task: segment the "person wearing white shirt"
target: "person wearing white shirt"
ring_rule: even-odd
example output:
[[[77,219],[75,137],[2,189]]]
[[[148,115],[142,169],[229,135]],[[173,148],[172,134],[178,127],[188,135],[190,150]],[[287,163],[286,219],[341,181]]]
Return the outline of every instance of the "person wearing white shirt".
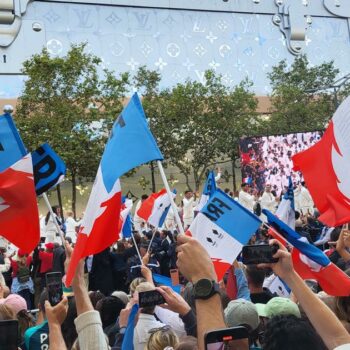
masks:
[[[265,190],[263,194],[260,199],[261,210],[262,209],[266,209],[273,213],[276,211],[277,204],[278,204],[274,195],[271,191],[271,184],[267,183],[269,184],[266,184]],[[261,215],[265,222],[266,219],[266,217],[265,215]]]
[[[192,191],[185,191],[185,193],[184,197],[182,201],[183,207],[183,218],[184,228],[185,230],[191,225],[194,218],[194,208],[196,207],[197,203],[197,202],[194,195]]]
[[[304,214],[309,214],[313,215],[314,211],[314,203],[310,194],[310,193],[306,187],[305,183],[302,183],[302,186],[300,192],[300,199],[299,197],[300,202],[301,212]]]
[[[245,183],[244,182],[241,186],[241,192],[240,190],[238,199],[239,203],[247,209],[253,212],[255,203],[255,197],[252,195],[248,193],[249,189],[249,185]]]
[[[72,243],[76,244],[76,227],[79,226],[79,222],[76,221],[73,216],[73,212],[69,211],[68,213],[67,211],[67,217],[65,222],[66,228],[66,237],[70,237],[72,241]]]
[[[60,243],[60,239],[58,230],[56,226],[56,222],[61,228],[62,224],[60,216],[61,212],[60,207],[56,206],[52,207],[54,217],[53,218],[49,211],[45,218],[45,233],[46,237],[45,239],[45,243]]]

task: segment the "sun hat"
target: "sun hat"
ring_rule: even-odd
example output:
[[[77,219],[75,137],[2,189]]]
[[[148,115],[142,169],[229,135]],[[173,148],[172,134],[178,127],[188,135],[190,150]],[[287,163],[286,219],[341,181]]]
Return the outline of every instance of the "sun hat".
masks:
[[[238,300],[233,300],[229,303],[224,311],[225,320],[228,327],[234,327],[239,325],[243,325],[245,324],[249,326],[254,330],[259,327],[259,316],[255,305],[251,302],[244,299],[236,299]]]
[[[287,298],[279,297],[274,297],[266,304],[255,304],[258,313],[260,317],[265,317],[270,318],[274,316],[281,315],[293,315],[299,318],[301,317],[300,311],[297,304]]]

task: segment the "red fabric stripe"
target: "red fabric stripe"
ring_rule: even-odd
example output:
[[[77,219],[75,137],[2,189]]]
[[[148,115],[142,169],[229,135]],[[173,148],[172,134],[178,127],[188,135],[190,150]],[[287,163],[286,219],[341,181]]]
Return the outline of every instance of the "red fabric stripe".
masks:
[[[147,221],[150,216],[151,216],[155,201],[157,198],[165,194],[166,194],[166,189],[162,189],[157,193],[153,193],[143,202],[142,203],[137,213],[138,216],[146,221]]]

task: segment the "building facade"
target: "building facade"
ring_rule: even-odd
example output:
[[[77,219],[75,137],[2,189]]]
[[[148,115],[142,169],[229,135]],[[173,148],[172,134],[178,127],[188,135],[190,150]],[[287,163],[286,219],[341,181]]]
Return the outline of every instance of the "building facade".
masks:
[[[102,68],[107,68],[116,72],[135,71],[143,64],[162,73],[162,87],[170,86],[189,78],[203,81],[205,69],[213,69],[222,74],[225,84],[234,85],[247,77],[254,83],[253,88],[258,96],[269,95],[270,89],[266,75],[276,63],[285,58],[290,64],[296,55],[305,52],[313,66],[333,59],[342,77],[350,72],[350,1],[345,0],[161,0],[12,0],[0,0],[0,99],[12,99],[20,95],[25,77],[21,73],[22,62],[45,46],[52,55],[64,55],[72,43],[87,42],[87,50],[102,58]]]

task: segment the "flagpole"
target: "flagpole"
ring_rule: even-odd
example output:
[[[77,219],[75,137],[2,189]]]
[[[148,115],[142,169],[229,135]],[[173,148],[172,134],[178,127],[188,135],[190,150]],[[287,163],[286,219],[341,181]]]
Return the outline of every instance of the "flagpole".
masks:
[[[152,235],[152,237],[147,250],[147,253],[149,253],[149,251],[153,242],[155,235],[157,231],[157,229],[155,229]]]
[[[184,234],[185,233],[182,224],[176,205],[173,198],[173,195],[170,189],[164,170],[162,164],[162,162],[158,160],[157,163],[157,164],[159,168],[161,177],[165,187],[170,200],[171,206],[174,212],[175,219],[179,230],[180,234]]]
[[[137,245],[135,238],[133,233],[131,233],[132,240],[133,240],[136,251],[138,256],[140,260],[141,265],[144,265],[143,262],[142,258],[140,254],[140,252]]]
[[[50,203],[46,193],[43,193],[43,197],[45,202],[47,206],[51,216],[52,216],[54,224],[55,224],[56,228],[57,229],[61,239],[63,247],[65,248],[65,240],[62,232],[61,229],[58,224],[55,218],[55,215],[52,209],[52,207]]]

